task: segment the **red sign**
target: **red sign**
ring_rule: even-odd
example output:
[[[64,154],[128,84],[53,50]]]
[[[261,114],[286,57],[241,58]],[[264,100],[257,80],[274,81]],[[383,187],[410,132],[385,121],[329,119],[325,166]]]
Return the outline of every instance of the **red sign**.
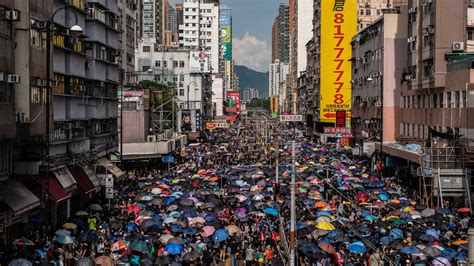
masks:
[[[336,111],[336,128],[344,128],[346,124],[346,111]]]
[[[350,128],[340,127],[324,127],[324,133],[327,134],[351,134],[351,130]]]
[[[227,121],[236,121],[237,120],[237,116],[227,116]]]

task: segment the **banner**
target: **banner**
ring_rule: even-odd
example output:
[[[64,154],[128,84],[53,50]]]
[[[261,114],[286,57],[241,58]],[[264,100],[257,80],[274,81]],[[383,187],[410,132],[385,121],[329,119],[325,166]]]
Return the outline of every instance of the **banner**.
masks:
[[[232,48],[231,43],[223,43],[225,44],[221,44],[220,49],[221,49],[221,53],[223,56],[225,60],[230,61],[232,60]]]
[[[231,42],[231,27],[229,26],[223,26],[225,27],[221,27],[221,43],[222,43],[226,44]]]
[[[189,71],[191,73],[210,73],[211,67],[211,62],[209,53],[204,51],[196,52],[192,51],[194,52],[190,52]]]
[[[198,109],[184,109],[178,111],[177,121],[178,127],[178,131],[181,132],[197,132],[201,131],[201,121],[200,110]]]
[[[227,99],[227,107],[231,107],[230,108],[234,107],[237,109],[237,113],[240,107],[240,92],[230,91],[228,91],[226,95]]]
[[[274,113],[278,113],[278,98],[276,97],[271,97],[271,112]]]
[[[356,34],[357,28],[357,1],[331,0],[321,1],[321,54],[324,54],[320,61],[320,93],[321,97],[320,108],[320,122],[335,123],[336,117],[336,111],[347,111],[347,116],[348,124],[350,124],[351,97],[351,61],[349,61],[352,55],[351,38]]]
[[[221,8],[219,14],[219,24],[222,26],[231,26],[231,9],[225,9]]]

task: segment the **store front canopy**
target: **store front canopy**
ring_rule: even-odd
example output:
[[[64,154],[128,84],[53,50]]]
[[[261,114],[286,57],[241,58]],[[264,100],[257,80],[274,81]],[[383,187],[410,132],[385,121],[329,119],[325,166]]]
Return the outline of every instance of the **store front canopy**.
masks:
[[[69,170],[78,184],[83,193],[86,194],[96,191],[96,187],[91,180],[82,167],[78,166],[75,167],[73,167],[69,168]]]
[[[69,196],[68,194],[58,181],[53,175],[50,175],[48,179],[48,184],[46,184],[46,177],[41,175],[38,179],[39,183],[43,186],[44,190],[46,186],[50,189],[48,189],[49,193],[49,197],[57,203],[58,203],[65,200],[70,197]]]
[[[116,177],[117,181],[121,181],[125,176],[125,173],[118,167],[106,158],[104,157],[98,159],[98,163],[105,168],[108,172]]]
[[[24,185],[17,181],[11,179],[7,179],[9,180],[0,183],[0,200],[3,200],[13,211],[15,216],[19,215],[28,211],[40,205],[40,200],[29,190]]]
[[[77,183],[67,167],[61,167],[53,172],[57,180],[64,189],[68,192],[70,192],[76,189],[76,185]]]

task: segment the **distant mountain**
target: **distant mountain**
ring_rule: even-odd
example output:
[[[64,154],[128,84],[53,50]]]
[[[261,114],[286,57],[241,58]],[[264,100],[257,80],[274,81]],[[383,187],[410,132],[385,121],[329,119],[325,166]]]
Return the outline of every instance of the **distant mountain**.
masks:
[[[236,65],[235,70],[239,78],[239,86],[241,91],[246,88],[257,88],[259,91],[259,98],[268,98],[268,77],[269,73],[267,71],[266,73],[260,72],[250,69],[245,66]]]

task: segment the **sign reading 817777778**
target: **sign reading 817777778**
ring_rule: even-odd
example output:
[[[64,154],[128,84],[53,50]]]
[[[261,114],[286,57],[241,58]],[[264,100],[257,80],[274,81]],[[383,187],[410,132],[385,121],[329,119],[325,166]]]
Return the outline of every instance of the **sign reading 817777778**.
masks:
[[[351,63],[350,59],[352,54],[351,39],[356,33],[357,21],[357,0],[325,0],[321,2],[321,49],[320,72],[320,93],[321,97],[320,110],[320,122],[334,123],[336,119],[336,111],[346,111],[347,119],[350,123],[351,97]]]

